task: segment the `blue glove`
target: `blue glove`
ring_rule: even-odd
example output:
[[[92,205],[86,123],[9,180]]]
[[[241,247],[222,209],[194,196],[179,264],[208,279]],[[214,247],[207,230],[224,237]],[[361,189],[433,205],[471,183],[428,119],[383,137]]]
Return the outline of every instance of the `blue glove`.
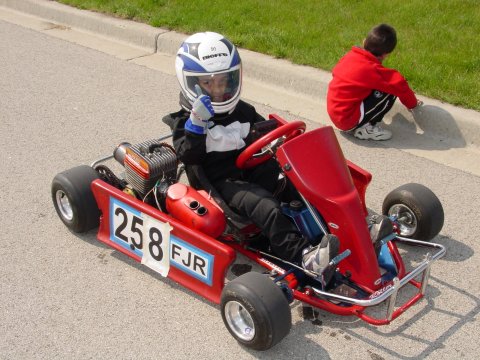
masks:
[[[215,113],[212,105],[210,97],[202,94],[202,91],[199,85],[194,85],[198,96],[194,102],[192,108],[191,112],[190,117],[185,124],[185,129],[190,132],[197,134],[205,134],[207,129],[208,121]]]

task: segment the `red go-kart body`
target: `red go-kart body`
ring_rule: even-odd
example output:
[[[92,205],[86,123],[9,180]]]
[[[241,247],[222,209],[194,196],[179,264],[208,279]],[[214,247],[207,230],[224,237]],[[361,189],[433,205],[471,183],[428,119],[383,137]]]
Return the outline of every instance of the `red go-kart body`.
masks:
[[[227,291],[235,285],[235,280],[227,284],[226,274],[239,252],[266,269],[279,291],[271,289],[273,296],[289,300],[296,299],[315,307],[340,315],[355,315],[370,323],[378,325],[387,324],[416,302],[424,295],[431,263],[445,254],[443,246],[401,235],[404,229],[409,236],[412,228],[418,233],[419,221],[410,222],[414,206],[408,201],[404,203],[394,194],[390,195],[391,204],[384,212],[393,219],[395,233],[383,241],[380,253],[375,251],[366,219],[368,215],[365,199],[366,189],[372,178],[371,174],[345,159],[332,128],[327,126],[304,132],[304,123],[282,137],[284,141],[275,150],[274,154],[284,174],[302,196],[310,222],[323,233],[332,233],[339,238],[341,256],[336,264],[336,280],[326,286],[315,278],[302,273],[299,267],[291,264],[232,236],[227,216],[208,193],[179,182],[169,185],[165,193],[164,206],[138,197],[102,176],[97,176],[91,167],[76,168],[57,175],[52,185],[53,200],[62,221],[74,231],[83,231],[95,225],[94,216],[99,218],[98,239],[106,244],[213,302],[222,305],[222,315],[229,331],[243,344],[258,349],[267,349],[289,332],[286,324],[284,333],[274,336],[272,341],[260,338],[263,329],[253,314],[241,318],[242,300],[229,301],[233,291]],[[415,268],[408,271],[397,248],[400,242],[436,250]],[[419,290],[403,304],[395,309],[395,299],[399,289],[408,283]],[[387,316],[378,318],[366,314],[366,308],[388,301]],[[148,166],[127,151],[124,162],[144,169],[138,173],[148,178]],[[92,205],[85,205],[75,198],[75,192],[85,194],[92,192]],[[244,319],[245,326],[238,330],[231,318]],[[275,115],[270,115],[280,127],[288,125],[286,121]],[[97,215],[85,215],[88,219],[83,219],[82,212],[92,208],[98,211]],[[246,297],[252,297],[259,286],[252,286]],[[428,236],[435,236],[440,229],[436,224]],[[248,226],[238,231],[248,234],[252,227]],[[272,141],[267,133],[263,138],[265,143]],[[433,215],[439,217],[441,205]],[[258,281],[245,279],[247,285]],[[250,334],[252,328],[257,330],[254,335]],[[80,172],[84,180],[78,180]],[[443,211],[439,222],[443,223]],[[233,310],[232,304],[241,310]],[[423,197],[427,193],[421,188]],[[421,275],[421,281],[414,280]]]

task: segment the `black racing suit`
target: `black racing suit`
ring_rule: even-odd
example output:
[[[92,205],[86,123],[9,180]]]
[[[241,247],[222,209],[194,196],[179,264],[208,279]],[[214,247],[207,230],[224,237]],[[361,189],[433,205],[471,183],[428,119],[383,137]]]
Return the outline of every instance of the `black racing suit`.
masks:
[[[299,262],[301,258],[301,251],[308,246],[307,240],[300,235],[295,225],[281,211],[279,202],[272,195],[276,187],[280,170],[276,162],[272,159],[261,165],[249,170],[241,170],[236,167],[235,162],[238,156],[248,145],[248,135],[253,124],[264,120],[250,104],[240,101],[231,114],[215,115],[211,120],[207,134],[199,135],[184,130],[185,123],[190,116],[190,112],[182,109],[178,112],[170,114],[164,117],[163,121],[173,129],[173,144],[179,158],[185,165],[201,165],[207,177],[228,205],[239,214],[250,219],[262,232],[269,240],[272,251],[278,256],[288,261]],[[185,100],[180,102],[185,107]]]

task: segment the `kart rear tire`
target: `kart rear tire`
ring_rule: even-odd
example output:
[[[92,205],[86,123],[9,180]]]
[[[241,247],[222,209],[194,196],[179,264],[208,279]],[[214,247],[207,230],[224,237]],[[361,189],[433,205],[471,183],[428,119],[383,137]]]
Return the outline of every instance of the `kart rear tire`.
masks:
[[[250,272],[240,276],[227,284],[223,290],[221,298],[221,314],[225,325],[233,337],[240,343],[249,348],[256,350],[267,350],[279,342],[289,333],[291,326],[291,313],[288,301],[282,290],[266,275],[254,272]]]
[[[91,184],[95,179],[99,179],[99,175],[91,166],[83,165],[65,171],[58,174],[54,177],[51,187],[51,194],[55,209],[62,222],[72,231],[76,233],[82,233],[99,226],[100,212],[91,189]]]
[[[383,202],[382,213],[387,216],[397,215],[400,231],[400,236],[419,240],[428,241],[434,238],[442,229],[444,222],[444,213],[442,205],[437,196],[428,188],[420,184],[412,183],[408,183],[395,189],[388,194]]]

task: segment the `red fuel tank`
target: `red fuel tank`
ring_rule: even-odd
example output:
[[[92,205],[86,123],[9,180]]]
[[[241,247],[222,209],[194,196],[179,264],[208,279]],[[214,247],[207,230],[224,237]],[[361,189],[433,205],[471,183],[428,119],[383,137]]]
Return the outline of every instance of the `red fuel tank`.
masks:
[[[166,202],[166,207],[169,214],[173,217],[179,220],[184,224],[210,236],[216,238],[222,234],[226,226],[226,221],[223,212],[214,201],[213,199],[209,199],[207,194],[203,191],[198,191],[184,184],[177,183],[170,186],[167,191]]]

